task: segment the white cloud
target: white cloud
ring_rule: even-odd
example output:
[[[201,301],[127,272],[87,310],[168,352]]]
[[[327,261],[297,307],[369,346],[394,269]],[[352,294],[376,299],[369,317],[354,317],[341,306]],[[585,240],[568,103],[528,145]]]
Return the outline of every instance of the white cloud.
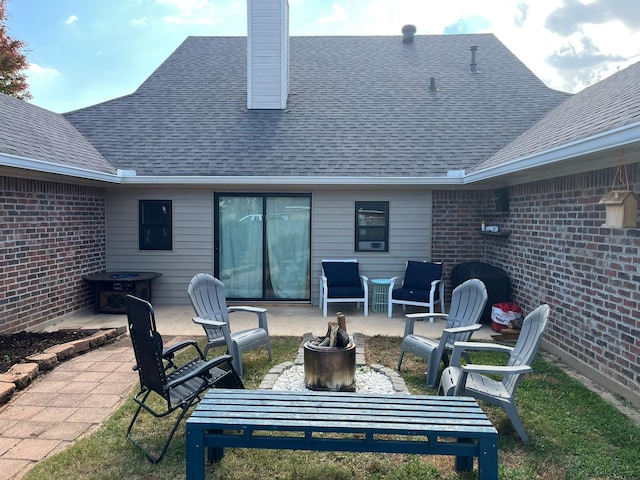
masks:
[[[59,89],[63,81],[63,76],[56,68],[44,67],[35,63],[30,63],[26,70],[27,82],[29,86],[29,90],[32,95],[32,100],[35,104],[54,111],[63,111],[64,107],[55,107],[59,110],[54,109],[53,104],[58,103],[67,103],[69,98],[65,95],[60,95]]]
[[[338,3],[333,3],[332,7],[333,13],[330,15],[319,18],[318,23],[322,24],[335,23],[339,23],[343,22],[347,20],[347,15],[346,11],[344,7]]]
[[[167,16],[163,17],[163,20],[168,23],[180,24],[195,25],[204,25],[222,23],[212,18],[203,17],[196,15],[180,15],[176,16]]]
[[[147,23],[148,19],[149,18],[145,16],[140,18],[134,19],[133,19],[129,22],[133,25],[143,25]]]
[[[199,25],[220,24],[224,19],[216,15],[215,7],[206,0],[155,0],[158,5],[166,6],[178,11],[172,15],[168,15],[162,18],[166,22],[176,24]]]
[[[78,22],[78,17],[75,15],[70,15],[65,22],[68,25],[75,23],[77,20]]]
[[[52,76],[56,77],[60,75],[60,73],[57,69],[45,67],[34,63],[30,63],[26,71],[28,75],[32,75],[40,77],[52,77]]]

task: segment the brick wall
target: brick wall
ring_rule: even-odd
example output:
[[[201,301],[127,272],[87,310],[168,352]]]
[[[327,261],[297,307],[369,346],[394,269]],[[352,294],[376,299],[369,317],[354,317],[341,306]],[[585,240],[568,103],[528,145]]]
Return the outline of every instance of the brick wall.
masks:
[[[599,171],[509,187],[509,215],[487,216],[485,206],[492,204],[493,192],[434,192],[434,258],[444,258],[449,268],[462,261],[479,260],[505,268],[513,281],[514,299],[527,313],[541,303],[548,303],[552,311],[549,327],[545,333],[545,346],[565,358],[593,379],[602,383],[636,403],[640,402],[640,283],[640,228],[604,228],[605,208],[598,202],[613,184],[613,169]],[[479,234],[482,217],[489,222],[512,231],[510,237],[487,237]],[[640,192],[640,163],[628,166],[631,190]],[[461,205],[460,215],[452,215],[456,202]]]
[[[104,270],[106,265],[105,230],[105,191],[100,188],[6,177],[0,176],[0,332],[13,332],[20,331],[57,317],[92,305],[91,286],[82,281],[81,275]]]
[[[443,276],[446,280],[448,300],[450,296],[451,290],[449,281],[451,269],[459,263],[471,261],[484,261],[484,249],[479,233],[484,211],[489,208],[485,206],[488,198],[493,198],[488,192],[466,191],[433,191],[432,260],[443,262]]]

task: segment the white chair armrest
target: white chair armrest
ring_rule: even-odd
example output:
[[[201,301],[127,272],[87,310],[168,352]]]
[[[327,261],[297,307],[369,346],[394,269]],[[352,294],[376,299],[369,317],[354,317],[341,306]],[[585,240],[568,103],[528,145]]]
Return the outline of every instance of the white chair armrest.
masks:
[[[458,333],[468,331],[474,331],[478,330],[483,326],[480,324],[473,324],[471,325],[462,327],[448,328],[443,329],[443,332],[452,333]],[[463,342],[459,342],[457,343],[461,343]],[[470,343],[472,342],[468,342],[466,343]]]
[[[398,276],[396,276],[389,279],[390,282],[389,287],[389,295],[391,295],[393,289],[394,289],[396,281],[402,278]],[[389,298],[391,298],[390,296]]]
[[[448,319],[449,314],[442,313],[438,313],[421,312],[417,313],[413,313],[404,315],[409,318],[415,318],[413,319],[424,318],[439,318]]]
[[[494,351],[508,353],[510,354],[513,350],[513,347],[506,346],[498,344],[494,344],[478,342],[455,342],[450,361],[451,366],[460,366],[460,358],[463,352],[470,350],[475,351]]]
[[[495,366],[485,365],[469,364],[467,365],[462,365],[461,368],[466,371],[470,373],[495,374],[521,374],[528,373],[532,372],[532,367],[524,365],[522,366]]]
[[[510,374],[523,374],[531,372],[532,368],[526,365],[520,366],[494,366],[470,364],[468,365],[464,365],[460,367],[452,367],[458,369],[459,369],[459,376],[453,392],[454,396],[464,395],[464,391],[469,373],[488,374],[497,374],[501,375]]]
[[[241,311],[255,313],[257,314],[266,312],[268,310],[265,308],[258,307],[244,306],[232,306],[228,307],[228,312],[231,313]]]
[[[200,325],[205,325],[215,327],[221,327],[225,325],[225,322],[223,322],[207,319],[200,317],[196,316],[192,318],[193,322]]]

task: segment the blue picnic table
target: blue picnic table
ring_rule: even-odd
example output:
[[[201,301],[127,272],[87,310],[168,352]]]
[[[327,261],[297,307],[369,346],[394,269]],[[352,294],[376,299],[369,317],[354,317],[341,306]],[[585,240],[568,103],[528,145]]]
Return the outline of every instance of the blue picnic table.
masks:
[[[225,447],[330,451],[371,452],[428,454],[456,456],[456,471],[472,471],[475,456],[478,460],[478,480],[497,480],[498,463],[497,456],[498,433],[474,399],[469,397],[452,397],[335,392],[293,392],[287,391],[210,389],[186,422],[186,476],[188,480],[204,479],[204,455],[206,451],[209,462],[222,460]]]

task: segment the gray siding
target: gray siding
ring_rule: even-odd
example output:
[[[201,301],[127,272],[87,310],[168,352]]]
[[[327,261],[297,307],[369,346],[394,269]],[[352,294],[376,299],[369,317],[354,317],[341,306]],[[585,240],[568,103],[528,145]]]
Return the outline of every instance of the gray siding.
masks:
[[[200,272],[213,272],[214,261],[213,252],[213,192],[203,189],[176,189],[163,192],[139,190],[107,190],[107,270],[112,271],[157,271],[164,275],[153,282],[153,303],[161,305],[181,305],[189,303],[186,293],[188,283],[194,274]],[[431,237],[432,201],[431,191],[403,189],[403,191],[360,192],[342,191],[316,191],[312,193],[312,257],[311,302],[317,306],[319,291],[320,262],[324,258],[358,258],[362,273],[370,278],[387,278],[403,274],[407,259],[431,259]],[[140,199],[173,200],[173,251],[139,251],[138,246],[138,203]],[[390,227],[389,252],[355,252],[354,244],[355,228],[355,203],[357,201],[390,201]]]
[[[359,260],[361,273],[371,278],[387,278],[403,275],[407,259],[424,260],[431,260],[431,240],[432,198],[431,191],[403,189],[403,192],[385,191],[378,192],[324,191],[314,193],[312,216],[312,303],[317,305],[319,293],[319,277],[321,273],[321,259],[326,258],[355,258]],[[354,243],[355,235],[355,201],[389,201],[390,230],[388,252],[356,252]]]
[[[199,272],[213,273],[213,193],[207,190],[175,190],[160,192],[139,189],[128,191],[107,191],[106,211],[107,231],[107,271],[156,271],[164,274],[153,282],[153,303],[161,305],[180,305],[190,303],[186,294],[187,286],[193,275]],[[138,246],[138,203],[139,199],[152,200],[172,200],[173,218],[173,251],[139,251]]]

